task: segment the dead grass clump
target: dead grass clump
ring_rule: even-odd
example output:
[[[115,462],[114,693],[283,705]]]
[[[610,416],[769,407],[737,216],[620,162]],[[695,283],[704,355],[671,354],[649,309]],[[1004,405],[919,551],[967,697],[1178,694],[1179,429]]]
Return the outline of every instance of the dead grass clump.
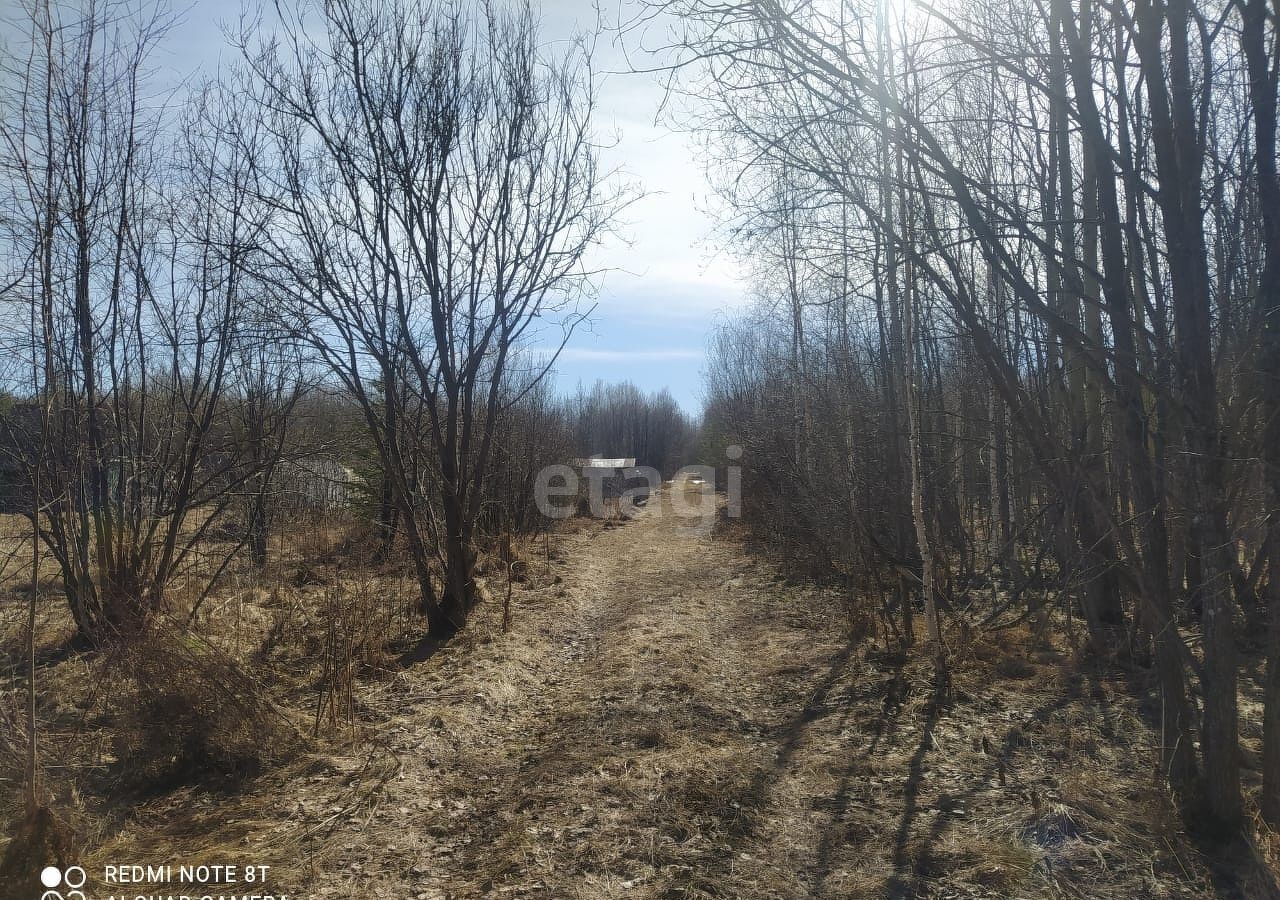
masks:
[[[261,686],[229,656],[190,633],[157,626],[142,638],[118,649],[116,668],[124,673],[125,685],[111,740],[118,774],[124,782],[157,790],[184,784],[225,785],[260,772],[267,764],[287,757],[296,743],[291,730],[264,695]]]
[[[39,806],[29,811],[12,826],[4,855],[0,859],[0,900],[27,900],[32,897],[39,897],[45,889],[40,883],[39,874],[45,866],[55,865],[61,868],[75,862],[73,832],[45,806]]]
[[[973,636],[967,647],[974,659],[983,663],[994,663],[1004,655],[1004,649],[988,634],[978,634]]]
[[[371,526],[366,522],[345,520],[330,515],[302,517],[295,522],[289,533],[289,542],[302,562],[314,565],[328,565],[347,559],[371,560],[375,557],[377,539]]]
[[[313,729],[317,735],[324,721],[332,728],[340,724],[355,725],[355,691],[358,676],[363,673],[384,674],[395,669],[394,658],[388,648],[392,638],[391,605],[384,602],[372,581],[361,580],[353,583],[331,587],[324,592],[320,614],[324,629],[320,655],[321,669]]]
[[[751,754],[741,752],[741,748],[711,748],[705,745],[693,744],[655,754],[655,763],[668,771],[654,795],[653,807],[658,816],[659,827],[676,837],[700,833],[705,837],[711,833],[746,833],[756,825],[759,814],[760,768]]]
[[[985,676],[993,666],[999,672],[1006,670],[1013,674],[1004,676],[1015,679],[1029,678],[1036,671],[1030,658],[1044,656],[1046,662],[1057,662],[1060,656],[1053,648],[1042,646],[1042,637],[1033,631],[1026,623],[1011,627],[983,630],[962,625],[953,647],[952,666],[963,669],[976,668]]]
[[[17,692],[0,695],[0,788],[6,793],[17,794],[23,782],[25,769],[27,764],[26,755],[27,746],[23,734],[26,722],[25,717],[19,708]]]
[[[264,608],[270,612],[270,623],[254,654],[254,661],[259,664],[267,663],[277,649],[289,647],[302,642],[302,633],[306,618],[305,611],[296,594],[292,592],[285,593],[278,586],[271,594]]]
[[[1025,680],[1034,676],[1037,671],[1035,665],[1021,655],[1009,654],[999,659],[995,666],[996,673],[1002,677],[1013,680]]]
[[[302,588],[315,585],[329,585],[333,582],[329,575],[308,562],[304,561],[296,568],[291,579],[294,588]]]
[[[642,726],[633,733],[632,740],[637,749],[662,749],[672,747],[676,742],[676,736],[665,722],[657,722],[652,724]]]
[[[1017,840],[967,831],[948,833],[938,843],[921,849],[917,873],[928,878],[941,880],[955,884],[968,884],[1006,892],[1016,889],[1027,881],[1037,862],[1036,854]]]
[[[1024,826],[1021,833],[1022,838],[1027,842],[1048,850],[1056,850],[1069,841],[1080,839],[1085,832],[1084,827],[1073,817],[1070,809],[1059,804],[1052,804],[1050,807],[1031,817]]]

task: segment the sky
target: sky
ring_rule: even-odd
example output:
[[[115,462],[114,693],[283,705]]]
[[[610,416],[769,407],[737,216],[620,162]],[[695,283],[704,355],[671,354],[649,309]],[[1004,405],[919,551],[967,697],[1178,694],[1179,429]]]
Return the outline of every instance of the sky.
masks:
[[[594,62],[598,77],[597,135],[603,140],[602,167],[644,194],[622,213],[617,234],[597,249],[589,265],[604,270],[592,319],[575,333],[556,364],[558,387],[566,393],[595,382],[629,380],[648,391],[667,388],[687,412],[696,415],[701,409],[703,357],[715,318],[743,303],[745,292],[732,255],[716,249],[710,190],[691,138],[658,121],[665,90],[658,75],[631,71],[651,64],[635,34],[606,33],[597,38]],[[154,63],[186,73],[201,68],[212,73],[221,62],[232,63],[236,51],[225,47],[219,24],[234,24],[240,11],[236,0],[195,0],[187,7],[177,0],[176,10],[187,9]],[[555,45],[598,20],[593,0],[548,0],[541,4],[543,38],[554,52]],[[601,0],[600,17],[611,23],[630,14],[614,0]]]

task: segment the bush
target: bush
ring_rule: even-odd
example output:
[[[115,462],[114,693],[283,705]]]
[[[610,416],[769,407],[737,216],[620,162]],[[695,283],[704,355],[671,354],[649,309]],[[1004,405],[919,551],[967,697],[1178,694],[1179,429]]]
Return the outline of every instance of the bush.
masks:
[[[298,739],[263,693],[260,685],[230,657],[191,634],[158,627],[120,650],[120,667],[125,676],[124,707],[116,722],[113,746],[119,771],[124,780],[156,790],[181,784],[226,785],[258,773],[268,762],[288,756]]]

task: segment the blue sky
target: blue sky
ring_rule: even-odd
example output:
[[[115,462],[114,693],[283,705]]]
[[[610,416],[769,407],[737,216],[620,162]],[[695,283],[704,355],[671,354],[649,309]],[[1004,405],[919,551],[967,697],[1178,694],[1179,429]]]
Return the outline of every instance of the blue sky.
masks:
[[[592,325],[576,333],[557,364],[560,383],[566,390],[597,380],[630,380],[648,391],[667,387],[688,412],[700,411],[703,361],[707,339],[716,316],[743,303],[744,289],[732,255],[718,250],[714,232],[714,199],[689,136],[672,131],[658,116],[665,92],[658,75],[630,72],[656,63],[643,51],[637,34],[603,34],[596,44],[595,67],[601,73],[597,124],[602,137],[615,143],[602,154],[606,169],[619,169],[621,179],[642,189],[644,196],[624,212],[618,237],[597,251],[598,264],[610,271],[604,276]],[[566,35],[595,23],[597,12],[590,0],[547,0],[542,5],[545,36]],[[635,6],[604,3],[598,13],[607,24],[634,14]],[[646,29],[647,43],[663,35],[660,21]]]
[[[576,333],[556,363],[561,388],[572,391],[580,381],[588,387],[597,379],[609,381],[629,380],[647,391],[666,387],[690,414],[701,410],[701,379],[707,337],[714,320],[739,299],[735,288],[697,282],[663,282],[657,279],[616,273],[607,279],[593,321]]]
[[[595,66],[599,74],[598,133],[606,146],[602,152],[604,170],[618,170],[621,180],[644,191],[644,196],[625,210],[616,237],[597,250],[590,265],[604,270],[592,323],[576,332],[557,364],[557,382],[564,392],[598,380],[630,380],[648,391],[667,387],[690,414],[701,409],[701,375],[706,342],[717,315],[742,303],[744,293],[732,256],[716,250],[709,186],[689,138],[656,121],[664,93],[657,75],[631,73],[630,68],[653,64],[639,49],[637,37],[605,34],[596,43]],[[240,5],[233,0],[196,0],[188,6],[179,0],[173,8],[186,11],[155,63],[188,75],[197,69],[213,72],[221,59],[234,60],[235,51],[224,47],[219,23],[236,23]],[[543,39],[552,44],[595,22],[598,15],[592,0],[547,0],[542,5]],[[604,0],[599,14],[605,22],[615,22],[628,11]]]

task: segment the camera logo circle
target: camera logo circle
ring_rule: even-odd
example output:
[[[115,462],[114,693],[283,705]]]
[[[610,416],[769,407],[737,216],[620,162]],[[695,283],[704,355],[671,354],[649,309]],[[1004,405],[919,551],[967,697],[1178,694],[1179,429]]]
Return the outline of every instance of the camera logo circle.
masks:
[[[50,889],[45,891],[41,896],[41,900],[85,900],[85,895],[79,890],[85,883],[87,879],[86,872],[82,867],[74,866],[69,867],[64,871],[55,866],[47,866],[40,872],[40,881],[43,886]],[[58,888],[60,885],[68,889],[65,894],[52,888]]]

